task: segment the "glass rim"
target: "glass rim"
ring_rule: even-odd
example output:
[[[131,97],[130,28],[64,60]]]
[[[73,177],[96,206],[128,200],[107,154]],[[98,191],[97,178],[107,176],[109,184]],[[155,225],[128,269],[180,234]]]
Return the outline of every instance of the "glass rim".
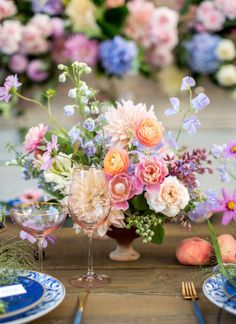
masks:
[[[21,203],[14,206],[13,205],[11,209],[10,207],[10,214],[12,215],[19,209],[25,206],[25,207],[29,206],[38,205],[55,205],[60,206],[65,210],[58,211],[54,213],[51,213],[50,215],[55,215],[59,213],[62,213],[67,211],[68,214],[69,210],[68,207],[69,206],[58,203],[48,202],[28,202],[24,203]],[[42,213],[39,215],[36,216],[49,216],[49,214],[46,213]],[[23,215],[23,213],[18,213],[21,214]]]

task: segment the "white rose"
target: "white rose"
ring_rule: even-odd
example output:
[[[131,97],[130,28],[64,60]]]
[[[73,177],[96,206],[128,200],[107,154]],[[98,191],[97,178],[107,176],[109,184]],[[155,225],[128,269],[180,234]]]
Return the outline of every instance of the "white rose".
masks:
[[[151,209],[158,213],[160,212],[169,217],[175,217],[179,213],[181,209],[184,209],[187,205],[190,199],[189,193],[186,187],[175,177],[170,176],[166,178],[160,186],[159,190],[156,192],[146,192],[145,197],[150,208]]]
[[[234,43],[230,40],[228,39],[224,39],[220,41],[216,49],[216,53],[217,57],[221,60],[225,60],[229,61],[234,59],[236,54]]]
[[[218,81],[220,85],[225,86],[232,86],[236,84],[236,68],[233,64],[229,64],[227,65],[223,65],[218,72],[216,76]]]

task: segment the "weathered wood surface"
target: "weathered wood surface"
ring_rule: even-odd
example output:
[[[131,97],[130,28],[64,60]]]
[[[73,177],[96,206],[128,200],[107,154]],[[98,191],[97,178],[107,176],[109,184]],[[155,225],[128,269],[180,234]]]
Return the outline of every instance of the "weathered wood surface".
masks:
[[[175,246],[184,238],[197,235],[206,238],[208,234],[206,225],[194,225],[192,231],[188,232],[177,225],[165,225],[166,235],[164,243],[160,246],[151,244],[143,245],[140,240],[136,240],[135,247],[142,254],[142,258],[135,262],[120,263],[109,260],[108,254],[115,246],[115,242],[111,240],[94,240],[94,262],[95,270],[100,273],[105,273],[111,277],[111,283],[107,287],[91,291],[88,298],[84,313],[84,324],[137,323],[143,324],[150,323],[169,323],[186,324],[197,323],[193,311],[191,302],[182,300],[180,286],[182,280],[194,280],[200,296],[199,303],[208,324],[215,323],[219,309],[209,302],[202,293],[202,283],[209,273],[197,267],[180,266],[175,258]],[[56,245],[50,245],[46,251],[46,259],[44,263],[44,268],[46,272],[62,281],[66,288],[66,298],[60,306],[49,314],[34,322],[36,324],[54,323],[65,324],[73,323],[73,319],[78,305],[78,299],[81,289],[72,287],[69,282],[70,278],[77,274],[85,272],[87,263],[87,241],[84,236],[75,234],[73,229],[59,229],[56,233],[58,240]],[[221,324],[236,323],[235,317],[227,312],[223,312]],[[226,228],[221,226],[217,233],[232,232],[230,227]],[[11,226],[5,235],[16,233],[16,229]]]

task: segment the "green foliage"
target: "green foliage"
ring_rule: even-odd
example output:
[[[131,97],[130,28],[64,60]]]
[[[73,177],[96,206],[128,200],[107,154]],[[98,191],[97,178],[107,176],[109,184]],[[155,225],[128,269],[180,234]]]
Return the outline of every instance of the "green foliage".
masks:
[[[93,3],[98,6],[102,6],[105,2],[105,0],[92,0]]]
[[[6,303],[2,300],[0,300],[0,314],[4,314],[6,311]]]
[[[200,4],[203,0],[185,0],[183,5],[182,6],[181,11],[180,9],[180,14],[183,15],[187,14],[189,9],[191,5],[196,5]]]
[[[152,243],[158,244],[162,244],[164,237],[164,229],[162,225],[158,224],[158,225],[152,228],[152,229],[154,232],[154,234],[152,238]]]
[[[122,7],[113,8],[105,11],[97,20],[97,23],[106,37],[112,38],[120,34],[125,21],[128,14],[128,10],[126,6],[122,6]]]
[[[143,211],[147,210],[148,208],[149,210],[149,207],[146,200],[144,196],[144,194],[140,194],[142,195],[135,196],[132,200],[131,202],[133,206],[136,210]]]

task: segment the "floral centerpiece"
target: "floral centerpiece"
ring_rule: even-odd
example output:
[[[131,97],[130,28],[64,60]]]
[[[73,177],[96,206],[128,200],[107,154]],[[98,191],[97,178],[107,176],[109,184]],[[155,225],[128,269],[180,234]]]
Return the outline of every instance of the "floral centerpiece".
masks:
[[[230,0],[206,0],[202,1],[184,1],[180,9],[182,16],[182,22],[179,29],[180,33],[180,41],[177,52],[178,63],[181,67],[188,68],[195,75],[208,75],[213,82],[226,89],[232,90],[236,90],[236,68],[235,63],[236,51],[235,46],[236,40],[235,36],[236,18],[236,7],[234,2]]]
[[[2,70],[6,72],[1,75],[17,73],[25,88],[35,84],[56,83],[55,64],[77,61],[85,62],[100,74],[119,77],[140,72],[149,75],[157,68],[170,64],[173,60],[173,50],[177,44],[178,40],[177,26],[178,20],[178,15],[177,11],[163,7],[155,7],[152,2],[145,0],[132,0],[127,3],[123,0],[116,1],[106,0],[73,0],[69,1],[57,0],[36,1],[30,0],[15,1],[11,0],[0,0],[0,27],[1,31],[0,42],[0,59]],[[3,98],[1,107],[5,115],[9,114],[10,105]]]
[[[32,127],[26,135],[24,143],[24,152],[18,152],[12,145],[8,145],[10,149],[16,150],[16,157],[9,164],[22,166],[22,174],[25,179],[37,178],[40,187],[53,197],[67,202],[73,169],[77,165],[86,166],[101,165],[104,169],[109,186],[112,208],[110,215],[105,223],[98,230],[99,234],[104,235],[111,225],[135,230],[137,235],[141,237],[145,243],[150,242],[161,243],[164,236],[163,226],[165,222],[172,221],[179,218],[183,224],[189,225],[188,215],[195,207],[195,203],[203,199],[198,186],[197,175],[212,171],[209,166],[210,162],[205,149],[196,149],[191,152],[184,148],[180,148],[178,142],[183,131],[191,135],[195,134],[200,126],[197,114],[209,104],[209,99],[203,92],[193,98],[191,88],[195,85],[195,81],[190,77],[184,77],[180,90],[189,92],[190,98],[190,107],[182,112],[182,107],[179,99],[175,97],[170,98],[170,107],[166,111],[166,115],[170,116],[178,113],[183,113],[183,122],[175,138],[171,132],[166,133],[162,124],[157,118],[153,105],[148,109],[144,103],[135,104],[131,101],[122,101],[113,106],[106,106],[96,99],[96,91],[88,86],[81,78],[83,74],[90,73],[92,69],[85,63],[75,62],[68,66],[60,64],[58,67],[61,73],[59,78],[71,81],[74,87],[69,90],[68,96],[75,101],[64,107],[65,114],[69,117],[78,112],[77,122],[70,130],[66,130],[57,121],[51,110],[51,100],[56,91],[49,89],[45,94],[47,101],[47,105],[30,98],[25,99],[40,106],[48,112],[54,129],[42,124]],[[9,86],[0,88],[8,100],[19,95],[18,89],[20,85],[17,80],[17,76],[9,76],[7,80]]]

